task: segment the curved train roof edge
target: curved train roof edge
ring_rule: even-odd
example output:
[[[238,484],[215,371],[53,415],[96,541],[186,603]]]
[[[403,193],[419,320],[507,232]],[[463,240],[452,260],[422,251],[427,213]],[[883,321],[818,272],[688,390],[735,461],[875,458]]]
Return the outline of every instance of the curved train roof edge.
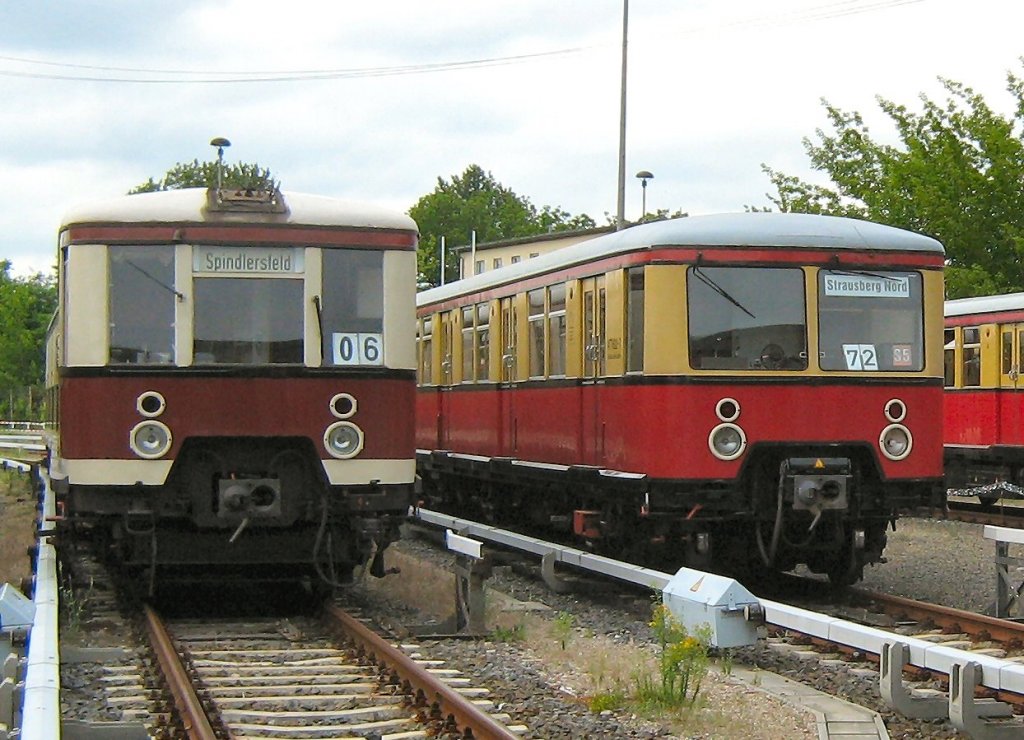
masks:
[[[1017,311],[1024,309],[1024,292],[1017,292],[1008,294],[983,296],[955,299],[945,301],[945,315],[949,317]]]
[[[690,216],[636,225],[620,231],[586,240],[517,264],[490,271],[421,292],[416,302],[420,305],[441,301],[461,294],[503,285],[529,275],[552,271],[589,261],[628,252],[669,246],[696,247],[739,246],[761,248],[811,248],[921,252],[944,255],[942,243],[931,237],[903,229],[853,218],[808,214],[754,212]]]
[[[207,215],[207,188],[187,188],[183,189],[125,195],[80,204],[68,209],[61,221],[61,230],[70,226],[93,223],[199,223],[210,220]],[[417,227],[412,218],[402,212],[372,204],[325,196],[287,191],[281,191],[287,212],[274,214],[271,220],[266,214],[251,212],[216,212],[217,220],[226,222],[270,220],[277,223],[395,229],[416,231]]]

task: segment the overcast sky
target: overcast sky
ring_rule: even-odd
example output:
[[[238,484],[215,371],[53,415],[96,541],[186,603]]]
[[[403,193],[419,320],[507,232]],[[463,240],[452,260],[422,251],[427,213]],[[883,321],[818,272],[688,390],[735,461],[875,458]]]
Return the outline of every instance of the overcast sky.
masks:
[[[51,269],[60,214],[73,203],[120,194],[179,163],[214,158],[211,137],[229,138],[228,162],[254,162],[271,169],[285,189],[371,201],[406,211],[438,182],[477,164],[538,207],[548,205],[590,215],[601,225],[616,212],[622,18],[622,0],[378,0],[366,3],[307,0],[178,0],[164,3],[66,0],[56,4],[11,1],[0,4],[0,257],[12,260],[16,274]],[[639,218],[642,192],[635,172],[649,169],[648,210],[663,208],[701,214],[768,205],[770,186],[760,164],[821,181],[809,169],[802,141],[827,124],[821,99],[864,114],[879,140],[893,136],[874,99],[877,94],[917,109],[920,93],[943,100],[939,76],[970,84],[998,111],[1011,115],[1014,103],[1005,88],[1008,71],[1024,75],[1024,3],[1014,0],[631,0],[629,23],[626,217]]]

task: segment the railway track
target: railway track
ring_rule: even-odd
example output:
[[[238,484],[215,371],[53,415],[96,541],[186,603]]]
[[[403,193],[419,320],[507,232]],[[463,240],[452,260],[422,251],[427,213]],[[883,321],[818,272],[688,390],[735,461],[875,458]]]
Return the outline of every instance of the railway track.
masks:
[[[170,687],[180,721],[190,738],[316,738],[399,734],[403,737],[515,738],[524,728],[511,728],[502,723],[511,718],[491,716],[484,710],[492,709],[485,689],[470,687],[467,680],[420,655],[416,645],[395,646],[343,609],[329,604],[320,619],[199,620],[164,623],[153,609],[146,607],[147,628],[163,675]]]
[[[65,706],[93,704],[92,721],[71,721],[103,733],[130,724],[143,727],[154,738],[350,738],[361,737],[518,738],[526,729],[495,710],[487,691],[441,661],[429,659],[416,644],[399,642],[377,631],[371,623],[333,603],[325,603],[318,612],[295,600],[291,609],[282,609],[277,599],[249,604],[244,591],[226,607],[181,608],[168,598],[164,603],[175,611],[165,619],[162,607],[136,603],[115,585],[108,570],[85,550],[66,561],[70,574],[68,599],[81,605],[81,621],[74,626],[87,642],[78,651],[89,668],[70,667],[63,688]],[[219,600],[189,593],[196,603]]]
[[[163,682],[169,689],[178,725],[190,739],[237,738],[322,738],[378,736],[516,739],[526,728],[509,726],[510,716],[488,714],[494,708],[484,688],[471,686],[469,680],[420,654],[416,644],[395,645],[338,606],[327,605],[320,618],[175,619],[166,623],[152,607],[144,607],[146,629]]]
[[[185,666],[182,686],[194,684],[195,701],[185,700],[186,711],[170,709],[170,701],[154,699],[159,681],[126,668],[111,668],[105,680],[124,694],[115,700],[118,706],[171,727],[201,728],[203,715],[215,737],[333,737],[369,723],[403,721],[404,732],[462,735],[466,732],[455,711],[445,708],[443,690],[419,685],[380,663],[378,653],[399,652],[412,662],[423,661],[411,644],[371,649],[349,639],[335,640],[333,634],[345,632],[346,625],[333,625],[336,609],[327,609],[327,623],[311,617],[270,617],[244,620],[174,619],[166,629],[170,649]],[[1014,623],[877,594],[857,593],[857,598],[833,609],[835,616],[931,643],[1003,659],[1021,656],[1024,628]],[[861,650],[791,630],[779,631],[769,641],[777,645],[788,644],[796,652],[814,650],[823,658],[832,653],[845,654],[845,662]],[[908,686],[946,690],[949,684],[944,674],[907,671]],[[991,692],[981,687],[978,696],[1010,702],[1018,713],[1024,709],[1021,696],[1006,692]],[[457,675],[448,684],[464,697],[485,698]],[[100,575],[90,572],[81,578],[93,584],[93,601],[101,602]],[[867,670],[877,670],[878,659],[867,656]],[[426,729],[411,729],[420,718],[427,723]],[[350,615],[346,621],[361,626],[361,619]],[[302,734],[298,728],[312,727],[313,734]],[[370,700],[370,708],[360,709],[362,699]],[[473,730],[473,737],[489,737],[480,730]],[[824,604],[807,607],[826,612]],[[363,720],[351,720],[364,711]],[[171,722],[172,713],[183,719]],[[365,688],[376,681],[376,689]],[[505,728],[508,733],[522,728]]]

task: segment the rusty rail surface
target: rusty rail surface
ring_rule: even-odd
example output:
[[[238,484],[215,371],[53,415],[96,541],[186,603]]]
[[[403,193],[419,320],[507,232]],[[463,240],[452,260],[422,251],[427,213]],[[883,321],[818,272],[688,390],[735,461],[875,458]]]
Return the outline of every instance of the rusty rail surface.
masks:
[[[953,629],[975,637],[986,635],[993,640],[1014,647],[1024,646],[1024,624],[990,616],[945,606],[923,602],[907,598],[860,589],[850,589],[858,596],[887,606],[887,611],[896,610],[913,620],[930,620],[939,627],[945,629]]]
[[[441,714],[454,722],[462,733],[469,731],[475,740],[517,740],[518,736],[489,716],[452,688],[435,677],[411,658],[334,605],[326,605],[324,614],[332,626],[378,662],[396,673],[400,679],[422,694],[426,701],[434,703]]]
[[[178,656],[170,637],[156,612],[146,604],[144,608],[148,632],[160,667],[170,689],[184,729],[190,740],[216,740],[217,738],[199,698],[194,689]]]

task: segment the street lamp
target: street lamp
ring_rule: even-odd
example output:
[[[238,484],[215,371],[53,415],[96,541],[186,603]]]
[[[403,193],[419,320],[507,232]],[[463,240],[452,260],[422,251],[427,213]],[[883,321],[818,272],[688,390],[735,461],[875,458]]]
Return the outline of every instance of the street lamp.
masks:
[[[216,137],[209,142],[211,146],[217,147],[218,160],[217,167],[217,190],[220,191],[222,187],[223,156],[225,147],[229,147],[231,144],[229,140],[223,137]]]
[[[654,175],[650,171],[642,170],[636,173],[637,178],[641,179],[642,189],[642,215],[641,222],[645,222],[647,213],[646,210],[646,188],[648,179],[653,179]]]

